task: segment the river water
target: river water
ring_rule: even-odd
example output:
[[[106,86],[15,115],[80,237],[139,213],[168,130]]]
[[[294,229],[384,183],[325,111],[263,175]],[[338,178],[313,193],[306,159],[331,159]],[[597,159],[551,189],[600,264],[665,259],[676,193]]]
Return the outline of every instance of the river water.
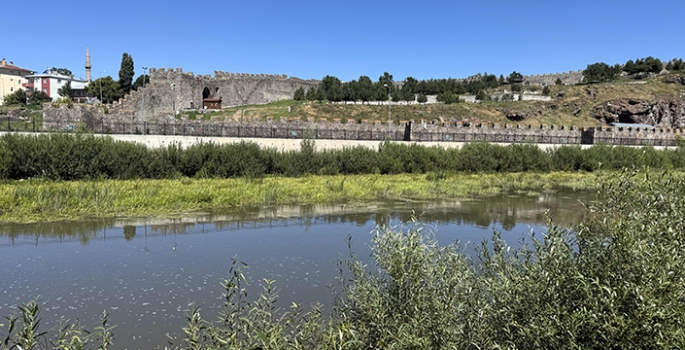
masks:
[[[354,252],[361,259],[373,264],[369,257],[371,233],[377,225],[400,227],[418,217],[427,230],[435,231],[435,236],[441,244],[459,243],[466,245],[466,253],[497,230],[508,243],[515,245],[523,235],[544,232],[546,210],[553,214],[556,224],[571,226],[581,221],[584,211],[581,202],[589,202],[594,196],[588,193],[558,193],[532,196],[513,196],[438,203],[380,203],[362,206],[340,205],[323,207],[303,206],[273,208],[227,213],[202,214],[176,218],[135,218],[42,223],[26,225],[0,224],[0,317],[15,313],[19,305],[38,298],[44,331],[53,327],[61,317],[80,322],[85,328],[93,330],[103,309],[109,311],[111,323],[115,325],[115,348],[151,348],[166,344],[167,334],[178,337],[184,324],[185,309],[200,304],[203,316],[213,321],[222,303],[221,281],[228,277],[232,259],[236,257],[247,264],[248,298],[254,298],[260,290],[260,281],[265,278],[276,280],[280,306],[287,307],[293,302],[301,302],[306,306],[315,301],[330,305],[338,271],[338,262],[348,257],[347,236],[352,238]]]

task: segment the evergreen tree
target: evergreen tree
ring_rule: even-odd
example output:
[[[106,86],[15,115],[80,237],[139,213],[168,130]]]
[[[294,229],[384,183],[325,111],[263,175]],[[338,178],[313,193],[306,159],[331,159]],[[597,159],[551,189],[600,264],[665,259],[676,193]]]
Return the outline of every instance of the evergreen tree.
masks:
[[[28,103],[31,107],[32,106],[38,105],[45,102],[50,102],[53,100],[47,94],[42,91],[32,91],[29,95],[28,99]]]
[[[312,87],[308,89],[305,95],[306,99],[306,100],[313,101],[317,100],[318,98],[317,89],[316,87]]]
[[[322,95],[323,99],[336,102],[341,101],[343,96],[342,89],[341,81],[336,77],[328,75],[324,77],[319,85],[319,90]]]
[[[542,94],[546,96],[548,96],[550,93],[550,88],[547,86],[545,86],[542,90]]]
[[[149,84],[150,78],[149,80],[149,75],[145,74],[143,75],[139,75],[135,81],[132,88],[134,89],[132,90],[136,90],[139,88],[143,87],[145,85]]]
[[[67,81],[67,83],[60,88],[58,90],[58,94],[63,97],[67,97],[71,100],[73,98],[75,93],[73,89],[71,87],[71,81]]]
[[[71,76],[72,74],[72,73],[69,69],[65,68],[58,68],[52,67],[50,70],[58,74],[66,76]]]
[[[363,102],[367,102],[373,100],[375,96],[374,89],[374,85],[371,79],[367,76],[360,76],[360,77],[357,83],[357,90],[358,96]]]
[[[422,93],[419,93],[417,96],[417,102],[420,103],[426,103],[428,100],[426,95]]]
[[[121,63],[121,67],[119,71],[119,81],[118,83],[121,90],[120,98],[126,94],[131,92],[134,74],[134,63],[132,57],[127,53],[123,53]]]
[[[555,82],[555,85],[563,85],[563,83],[561,79],[559,78],[557,78]]]
[[[523,80],[523,76],[521,73],[514,71],[508,76],[507,80],[511,83],[521,83]]]
[[[20,106],[25,106],[27,101],[26,91],[22,89],[19,89],[14,92],[6,95],[5,95],[3,100],[4,100],[3,104],[6,106],[11,106],[15,105]]]
[[[592,64],[588,65],[586,69],[583,71],[584,81],[590,83],[610,81],[614,80],[619,75],[621,71],[621,67],[617,65],[612,67],[607,64],[602,62]]]
[[[407,77],[404,82],[400,91],[400,99],[406,101],[414,101],[416,89],[418,82],[415,78],[411,77]]]
[[[458,95],[451,91],[446,91],[437,95],[437,101],[442,102],[446,104],[449,104],[458,103],[459,101]]]
[[[303,87],[299,87],[294,93],[294,95],[293,99],[297,101],[301,101],[305,99],[305,92]]]

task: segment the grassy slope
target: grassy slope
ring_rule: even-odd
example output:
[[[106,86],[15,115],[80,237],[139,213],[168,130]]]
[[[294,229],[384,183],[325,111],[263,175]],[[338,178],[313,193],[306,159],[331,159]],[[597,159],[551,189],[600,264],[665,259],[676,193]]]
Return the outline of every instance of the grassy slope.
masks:
[[[587,127],[601,125],[589,115],[589,111],[595,106],[610,100],[625,98],[652,100],[658,98],[670,99],[679,98],[679,91],[684,87],[674,84],[665,84],[662,76],[643,81],[621,80],[610,83],[587,85],[565,86],[551,86],[551,97],[562,91],[567,95],[549,102],[529,101],[470,103],[461,103],[453,105],[434,104],[420,105],[393,105],[391,109],[393,122],[425,119],[430,121],[513,124],[514,122],[507,120],[499,108],[533,111],[540,113],[518,123],[535,125],[539,124]],[[305,103],[289,100],[263,105],[252,105],[227,108],[211,114],[213,119],[222,120],[232,119],[249,121],[255,119],[264,119],[268,116],[278,119],[283,118],[304,117],[317,119],[327,119],[340,118],[343,123],[352,118],[358,122],[365,119],[371,122],[376,120],[387,121],[388,115],[387,105],[370,104],[362,105],[351,105],[314,102]],[[596,90],[595,96],[589,95],[588,90]],[[575,114],[578,110],[573,106],[580,106],[579,112]]]

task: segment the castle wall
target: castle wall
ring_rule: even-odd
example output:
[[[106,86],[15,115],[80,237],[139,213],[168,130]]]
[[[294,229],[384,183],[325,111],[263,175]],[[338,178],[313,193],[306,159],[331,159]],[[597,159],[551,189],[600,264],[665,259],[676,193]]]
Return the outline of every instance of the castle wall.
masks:
[[[232,121],[181,120],[170,116],[160,117],[153,120],[141,121],[135,115],[108,111],[105,115],[104,108],[94,106],[54,107],[48,102],[44,105],[43,120],[43,130],[65,131],[77,129],[80,124],[97,133],[108,134],[140,134],[214,137],[302,139],[305,135],[317,139],[342,140],[359,140],[378,141],[387,140],[423,142],[464,142],[483,141],[503,143],[574,144],[595,144],[676,146],[676,135],[681,137],[685,136],[681,129],[653,129],[608,127],[581,129],[572,127],[536,125],[517,125],[446,123],[410,121],[387,125],[379,122],[371,123],[367,122],[357,123],[353,121],[342,123],[338,120],[330,121],[303,120],[299,118],[260,121],[256,120],[246,122]]]
[[[578,83],[582,81],[583,77],[583,70],[572,71],[560,73],[548,74],[541,74],[526,76],[523,77],[524,84],[527,82],[531,84],[538,85],[554,85],[557,79],[560,79],[564,85],[573,85]]]
[[[279,75],[232,73],[220,71],[215,71],[214,76],[206,75],[195,75],[191,72],[184,72],[180,69],[150,68],[150,81],[145,88],[141,88],[108,106],[112,114],[128,115],[141,121],[152,121],[160,118],[174,116],[174,111],[195,110],[202,109],[205,88],[210,98],[222,98],[222,107],[249,104],[262,104],[285,99],[292,99],[295,91],[301,87],[305,89],[318,85],[318,80],[307,80]]]

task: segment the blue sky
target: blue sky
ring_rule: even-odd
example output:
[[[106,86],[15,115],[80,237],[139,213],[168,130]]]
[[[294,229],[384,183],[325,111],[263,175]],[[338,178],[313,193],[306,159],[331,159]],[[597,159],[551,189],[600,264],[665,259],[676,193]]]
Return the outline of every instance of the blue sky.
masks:
[[[685,26],[682,20],[685,13],[685,1],[674,0],[634,1],[553,1],[531,0],[505,1],[372,0],[320,1],[301,0],[185,1],[175,0],[159,1],[1,0],[3,34],[0,43],[0,56],[25,68],[41,71],[48,67],[65,67],[84,78],[85,50],[90,48],[93,77],[110,75],[117,79],[122,55],[125,51],[133,57],[137,77],[144,67],[180,68],[199,74],[212,74],[216,70],[231,72],[281,74],[307,79],[320,79],[327,74],[349,81],[365,74],[375,80],[387,70],[397,81],[412,76],[418,79],[464,77],[480,72],[509,75],[514,70],[525,74],[540,74],[582,69],[593,62],[624,63],[629,59],[652,56],[665,60],[685,57]]]

